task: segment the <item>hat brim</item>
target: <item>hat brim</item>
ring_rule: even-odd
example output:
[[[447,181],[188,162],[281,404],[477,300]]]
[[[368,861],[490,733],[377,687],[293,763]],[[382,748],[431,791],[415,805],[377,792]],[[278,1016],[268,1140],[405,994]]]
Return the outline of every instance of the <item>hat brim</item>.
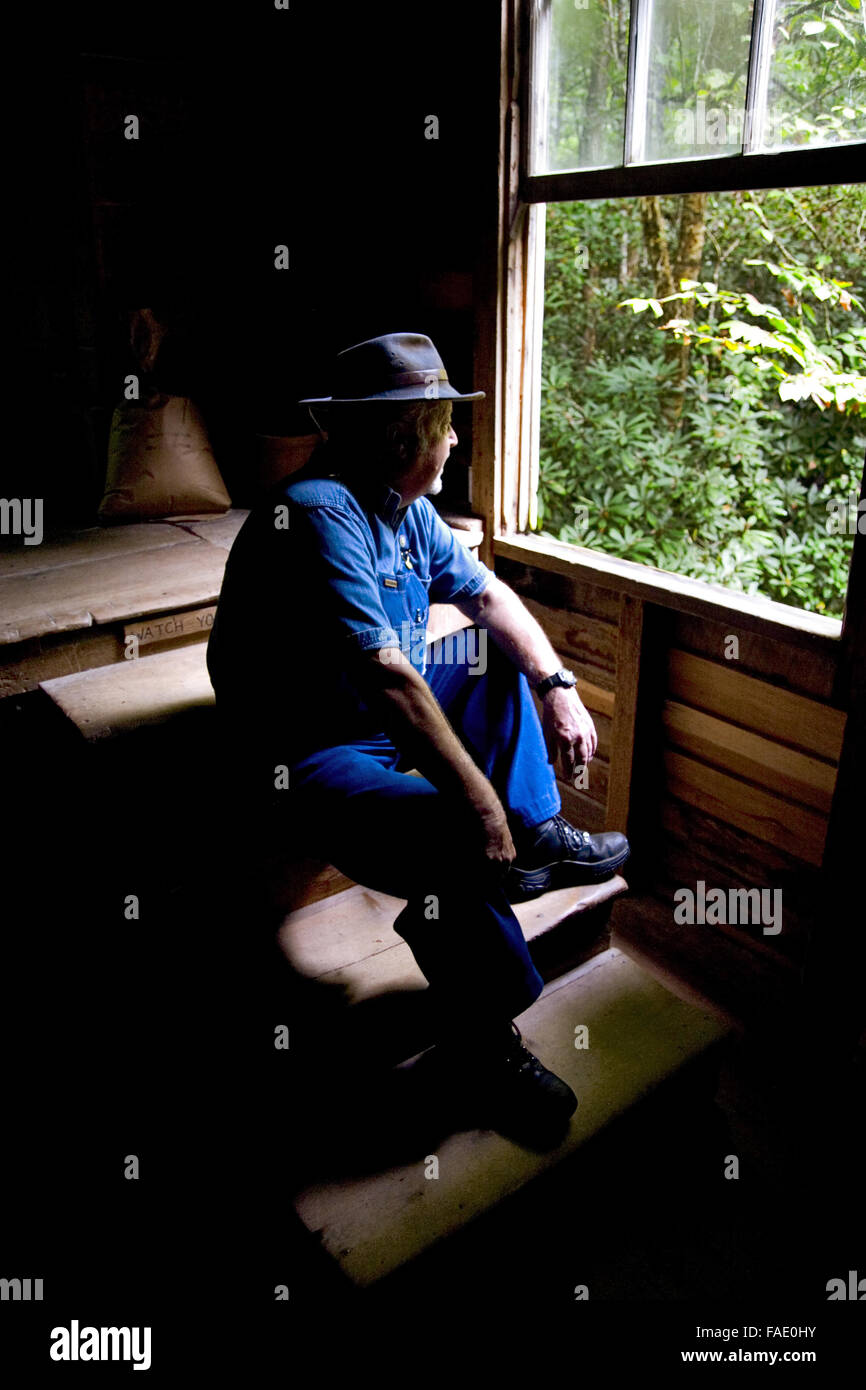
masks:
[[[457,392],[447,383],[437,383],[438,389],[434,396],[427,396],[425,387],[419,386],[399,387],[383,392],[356,398],[325,397],[319,398],[304,398],[297,403],[326,405],[349,403],[359,403],[365,401],[433,401],[438,400],[475,401],[486,397],[485,391],[463,394]]]

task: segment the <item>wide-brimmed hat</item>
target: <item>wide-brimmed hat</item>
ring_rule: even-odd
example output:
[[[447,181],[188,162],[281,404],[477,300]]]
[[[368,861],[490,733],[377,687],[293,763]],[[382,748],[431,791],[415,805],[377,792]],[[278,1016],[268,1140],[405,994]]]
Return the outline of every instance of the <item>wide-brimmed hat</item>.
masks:
[[[349,347],[337,355],[332,378],[333,395],[316,398],[306,398],[298,404],[335,404],[365,401],[407,401],[440,399],[474,401],[484,398],[485,392],[459,393],[450,384],[442,359],[429,337],[415,333],[394,333],[380,336]]]

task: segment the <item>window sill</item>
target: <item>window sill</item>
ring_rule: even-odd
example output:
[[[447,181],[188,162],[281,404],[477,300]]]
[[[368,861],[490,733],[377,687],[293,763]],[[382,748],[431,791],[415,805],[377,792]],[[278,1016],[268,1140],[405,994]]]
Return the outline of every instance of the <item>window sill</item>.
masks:
[[[730,621],[755,632],[790,640],[806,639],[808,645],[825,644],[831,648],[841,639],[842,621],[812,613],[759,596],[744,594],[707,581],[688,578],[640,563],[608,556],[601,552],[540,536],[513,533],[493,538],[493,555],[584,581],[667,608],[704,617],[713,621]]]

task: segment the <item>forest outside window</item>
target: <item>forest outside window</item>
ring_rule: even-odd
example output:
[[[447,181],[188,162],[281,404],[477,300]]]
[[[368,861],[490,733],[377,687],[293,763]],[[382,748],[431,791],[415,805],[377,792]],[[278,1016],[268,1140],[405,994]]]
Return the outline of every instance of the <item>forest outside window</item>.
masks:
[[[864,166],[866,123],[866,5],[857,0],[632,0],[532,0],[528,130],[524,133],[522,197],[535,205],[535,281],[529,264],[528,315],[542,317],[540,362],[533,358],[534,442],[527,530],[831,616],[842,616],[853,535],[866,524],[858,504],[866,439],[866,186],[849,182]]]

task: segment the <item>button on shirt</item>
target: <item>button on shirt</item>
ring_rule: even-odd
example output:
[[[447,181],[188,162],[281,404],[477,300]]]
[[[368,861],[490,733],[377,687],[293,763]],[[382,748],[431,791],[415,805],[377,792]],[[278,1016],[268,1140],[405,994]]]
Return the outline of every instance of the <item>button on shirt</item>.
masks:
[[[460,544],[425,496],[405,507],[393,488],[329,476],[303,476],[288,480],[245,521],[230,554],[206,657],[219,708],[248,725],[251,736],[262,735],[274,742],[274,754],[289,762],[317,749],[381,736],[381,719],[367,706],[352,675],[359,652],[396,646],[422,675],[426,669],[426,631],[430,602],[451,602],[481,594],[493,573]]]

